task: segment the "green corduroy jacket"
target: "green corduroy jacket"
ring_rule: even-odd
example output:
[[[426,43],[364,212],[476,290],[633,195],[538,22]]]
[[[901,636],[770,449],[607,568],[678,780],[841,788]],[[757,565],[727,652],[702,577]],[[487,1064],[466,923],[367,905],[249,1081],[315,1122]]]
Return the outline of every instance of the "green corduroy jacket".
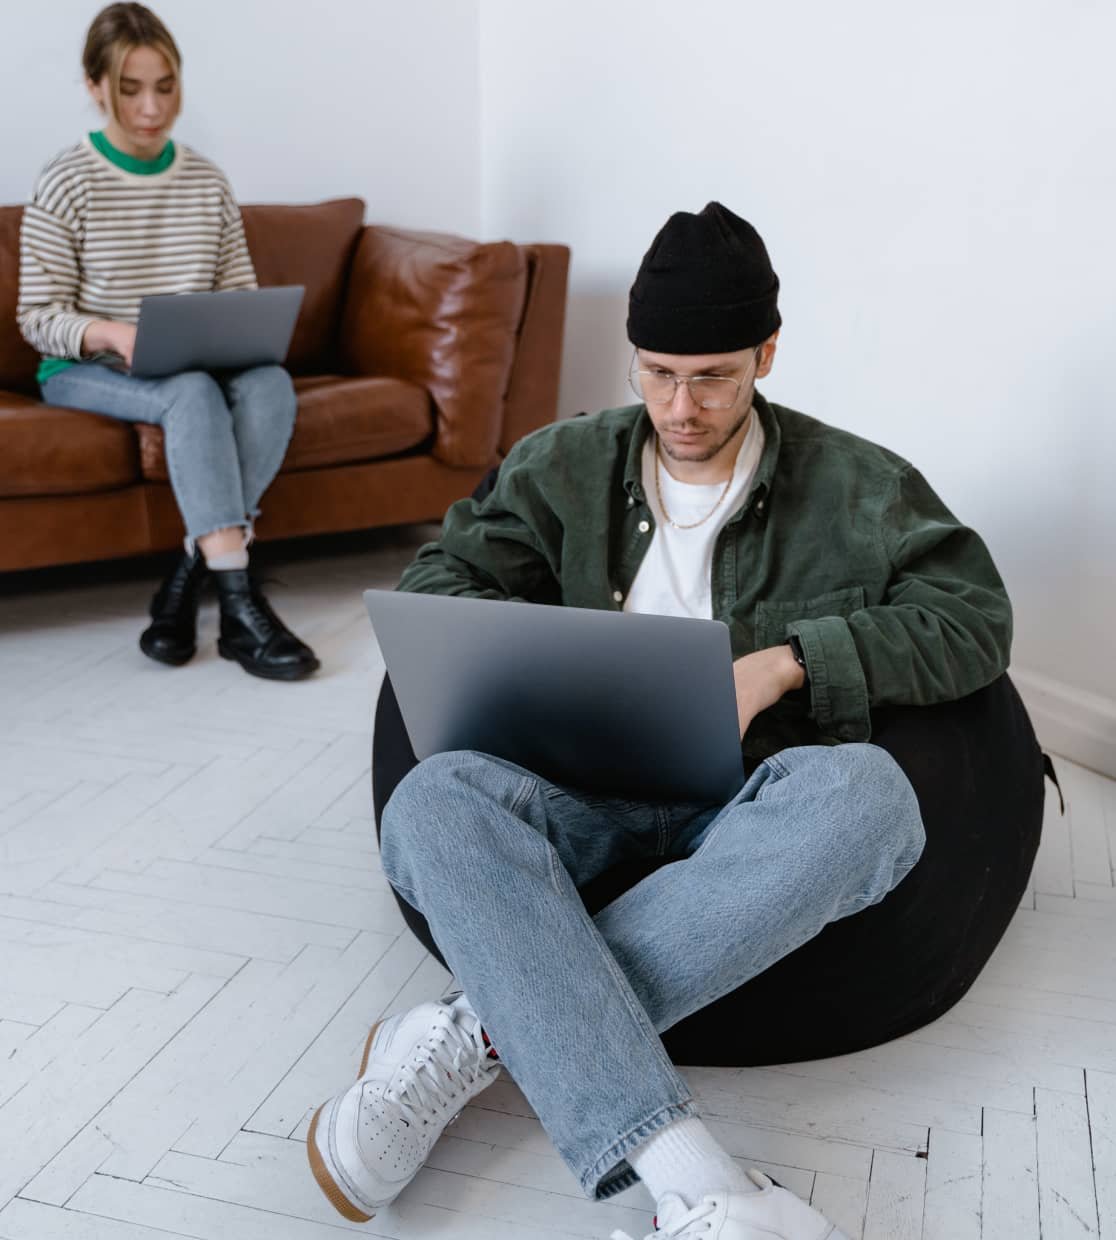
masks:
[[[869,740],[873,706],[928,704],[964,697],[996,679],[1008,666],[1012,627],[1011,605],[982,538],[955,518],[915,468],[887,449],[766,400],[757,392],[753,401],[767,440],[747,498],[717,537],[712,568],[713,615],[729,625],[734,658],[799,637],[808,665],[810,695],[792,694],[755,718],[743,742],[745,756],[757,761],[788,745]],[[440,539],[423,547],[401,577],[400,590],[523,600],[609,610],[620,610],[653,535],[655,521],[641,482],[641,450],[653,427],[642,404],[548,425],[517,443],[501,466],[495,488],[484,501],[462,500],[448,510]]]

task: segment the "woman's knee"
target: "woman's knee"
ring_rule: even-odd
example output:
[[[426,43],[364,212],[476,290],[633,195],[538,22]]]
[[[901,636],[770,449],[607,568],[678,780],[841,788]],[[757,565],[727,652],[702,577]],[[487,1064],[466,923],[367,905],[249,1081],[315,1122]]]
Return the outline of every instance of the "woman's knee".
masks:
[[[228,408],[219,384],[208,373],[200,371],[186,371],[163,380],[163,393],[169,415],[183,410],[190,421],[185,424],[196,426],[203,420],[228,420]],[[168,416],[164,422],[169,424],[172,419]]]
[[[225,404],[220,386],[209,373],[202,371],[185,371],[163,379],[164,390],[169,400],[175,403],[186,403]]]
[[[252,368],[233,377],[229,382],[234,417],[239,423],[261,425],[273,431],[280,427],[288,429],[293,425],[297,410],[297,398],[290,375],[281,365],[271,365]]]

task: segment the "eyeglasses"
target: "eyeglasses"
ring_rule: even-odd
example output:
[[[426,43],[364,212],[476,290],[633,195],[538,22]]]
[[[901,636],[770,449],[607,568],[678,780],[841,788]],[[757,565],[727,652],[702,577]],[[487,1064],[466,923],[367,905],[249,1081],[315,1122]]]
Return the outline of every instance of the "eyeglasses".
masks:
[[[736,402],[744,382],[727,376],[682,376],[666,370],[638,368],[638,355],[633,355],[628,376],[629,383],[634,392],[648,404],[668,404],[673,402],[679,385],[685,383],[691,398],[700,408],[710,410],[731,408]],[[755,354],[758,359],[758,347]]]

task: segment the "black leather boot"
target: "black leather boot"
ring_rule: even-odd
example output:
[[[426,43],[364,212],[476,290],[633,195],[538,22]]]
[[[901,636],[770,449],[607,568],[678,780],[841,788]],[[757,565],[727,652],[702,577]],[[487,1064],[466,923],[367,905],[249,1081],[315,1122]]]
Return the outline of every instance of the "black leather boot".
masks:
[[[200,595],[209,571],[202,555],[196,548],[192,556],[184,553],[156,592],[149,609],[153,623],[139,636],[140,649],[150,658],[174,666],[184,665],[196,653],[196,621]]]
[[[218,649],[220,656],[237,661],[245,671],[264,678],[280,680],[298,680],[310,675],[321,666],[312,650],[298,639],[277,616],[247,570],[212,571],[220,607],[220,633]]]

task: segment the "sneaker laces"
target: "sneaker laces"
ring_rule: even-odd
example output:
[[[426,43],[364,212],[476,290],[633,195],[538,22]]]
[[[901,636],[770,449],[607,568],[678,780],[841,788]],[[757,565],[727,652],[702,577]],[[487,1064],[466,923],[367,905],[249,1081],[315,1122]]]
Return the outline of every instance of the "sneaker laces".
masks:
[[[655,1230],[646,1236],[644,1240],[693,1240],[708,1233],[711,1229],[710,1216],[716,1211],[716,1201],[707,1197],[697,1206],[685,1213],[672,1219],[661,1229],[656,1225]],[[610,1240],[636,1240],[625,1232],[616,1230],[611,1233]]]
[[[406,1122],[428,1123],[430,1112],[444,1111],[457,1102],[464,1090],[491,1071],[486,1065],[486,1050],[482,1044],[479,1021],[475,1031],[469,1033],[450,1017],[416,1047],[415,1056],[397,1070],[390,1085],[383,1093],[384,1100],[393,1106]]]

